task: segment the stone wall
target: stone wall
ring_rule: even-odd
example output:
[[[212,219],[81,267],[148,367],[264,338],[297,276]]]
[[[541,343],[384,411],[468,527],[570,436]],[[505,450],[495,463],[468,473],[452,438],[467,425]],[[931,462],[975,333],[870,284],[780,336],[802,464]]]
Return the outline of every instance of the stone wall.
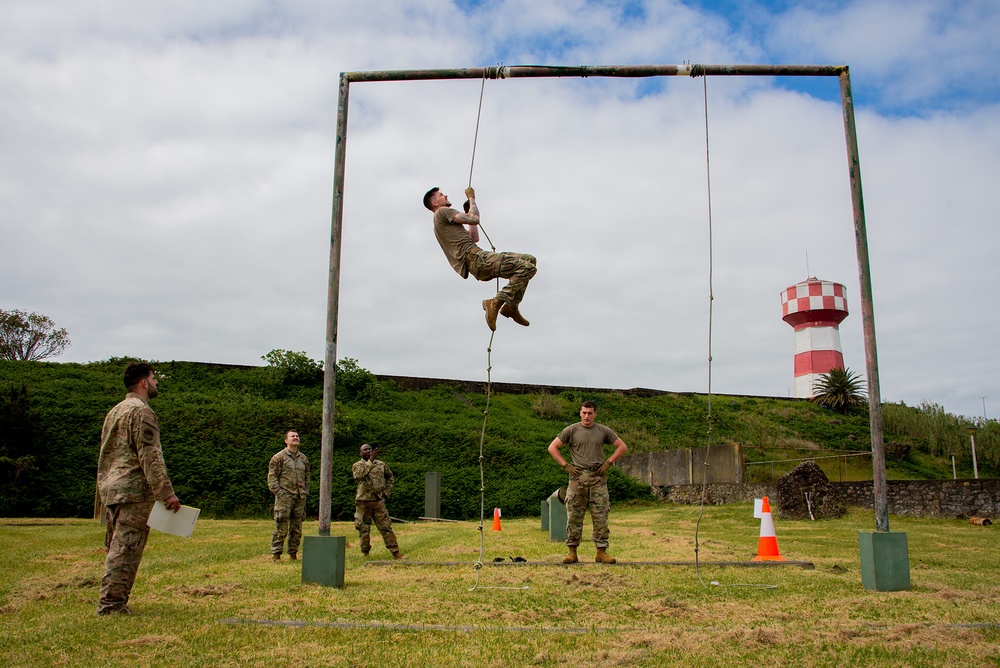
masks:
[[[980,479],[976,480],[909,480],[887,481],[888,512],[897,515],[917,517],[964,517],[978,516],[995,518],[1000,516],[1000,479]],[[776,485],[763,483],[759,484],[709,484],[705,491],[705,503],[709,505],[748,502],[766,495],[775,499]],[[839,502],[848,505],[873,508],[873,482],[830,482]],[[701,503],[702,485],[675,485],[656,488],[653,492],[663,501],[685,504],[697,504]]]
[[[727,444],[710,447],[674,449],[652,453],[626,455],[620,458],[616,464],[625,474],[652,487],[671,485],[700,484],[707,472],[709,484],[742,482],[743,464],[742,450],[740,446]],[[708,457],[706,468],[706,449]]]
[[[888,512],[892,514],[916,517],[969,517],[974,516],[997,517],[1000,513],[1000,479],[974,479],[970,480],[923,480],[887,481]],[[830,483],[844,504],[873,508],[873,482],[856,482]]]

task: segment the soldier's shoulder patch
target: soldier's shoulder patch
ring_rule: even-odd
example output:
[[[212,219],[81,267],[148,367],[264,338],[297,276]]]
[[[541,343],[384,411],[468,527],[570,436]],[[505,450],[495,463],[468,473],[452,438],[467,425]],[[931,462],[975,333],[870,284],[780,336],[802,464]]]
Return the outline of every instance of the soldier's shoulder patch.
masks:
[[[158,440],[158,425],[155,420],[151,421],[147,419],[144,415],[139,430],[139,437],[141,445],[155,445]]]

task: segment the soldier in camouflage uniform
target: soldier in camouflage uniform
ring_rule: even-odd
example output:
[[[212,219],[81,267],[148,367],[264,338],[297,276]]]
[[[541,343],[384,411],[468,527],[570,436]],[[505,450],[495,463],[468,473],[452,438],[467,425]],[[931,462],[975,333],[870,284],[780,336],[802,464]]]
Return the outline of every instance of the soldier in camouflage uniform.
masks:
[[[497,315],[502,315],[523,326],[531,324],[519,313],[519,306],[529,282],[536,273],[536,259],[533,255],[508,252],[497,253],[486,251],[478,247],[480,215],[474,190],[470,187],[464,191],[469,200],[465,203],[465,214],[453,209],[448,197],[437,188],[433,188],[424,195],[423,205],[434,214],[433,222],[435,237],[454,270],[465,280],[471,273],[477,280],[487,281],[499,278],[509,278],[508,284],[491,299],[482,302],[489,328],[495,332]]]
[[[160,444],[158,419],[147,403],[158,395],[157,382],[151,364],[133,361],[126,369],[123,380],[128,392],[127,396],[108,413],[103,424],[97,476],[98,489],[106,521],[105,544],[107,551],[97,614],[131,613],[128,602],[150,529],[146,524],[155,500],[162,500],[168,509],[177,512],[181,506],[167,475]]]
[[[280,561],[286,537],[288,554],[292,561],[296,559],[302,535],[302,524],[305,514],[306,500],[310,484],[309,464],[306,455],[298,451],[300,439],[297,430],[287,430],[284,441],[287,447],[272,457],[269,463],[267,480],[269,490],[275,495],[274,512],[275,526],[271,541],[271,550],[273,561]]]
[[[627,446],[614,431],[604,425],[595,423],[596,409],[592,401],[584,401],[580,410],[581,422],[568,426],[548,446],[549,453],[570,476],[566,498],[567,514],[567,539],[568,555],[563,559],[563,563],[574,563],[578,561],[577,548],[581,540],[584,515],[589,506],[593,525],[593,539],[597,550],[595,562],[613,564],[617,560],[607,554],[609,533],[608,522],[610,503],[606,473],[611,464],[627,452]],[[572,460],[568,462],[560,455],[560,448],[568,444]],[[608,458],[604,459],[604,447],[607,443],[616,448]]]
[[[366,556],[370,553],[370,530],[373,520],[382,536],[386,547],[392,554],[394,559],[401,559],[397,539],[391,527],[391,521],[383,501],[390,496],[394,481],[393,473],[384,462],[376,459],[378,449],[365,443],[360,450],[361,460],[352,465],[352,475],[357,484],[356,501],[355,528],[359,531],[361,552]]]

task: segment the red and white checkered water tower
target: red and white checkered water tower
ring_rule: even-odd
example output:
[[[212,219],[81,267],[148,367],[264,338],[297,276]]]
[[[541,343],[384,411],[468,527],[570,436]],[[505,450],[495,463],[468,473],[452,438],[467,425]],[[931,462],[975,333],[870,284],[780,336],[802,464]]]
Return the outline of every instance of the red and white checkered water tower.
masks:
[[[794,328],[796,345],[794,361],[795,397],[808,398],[814,395],[813,386],[818,378],[832,369],[845,367],[840,340],[839,325],[848,315],[845,285],[818,279],[814,277],[789,287],[781,293],[783,320]]]

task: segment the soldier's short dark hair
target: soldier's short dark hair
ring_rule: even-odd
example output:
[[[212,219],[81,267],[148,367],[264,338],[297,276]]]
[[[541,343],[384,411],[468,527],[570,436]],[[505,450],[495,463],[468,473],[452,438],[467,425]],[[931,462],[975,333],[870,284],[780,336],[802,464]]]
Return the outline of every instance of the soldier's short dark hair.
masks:
[[[136,386],[140,381],[146,379],[154,370],[151,364],[147,362],[132,362],[128,364],[124,373],[123,380],[125,387],[130,390]]]
[[[284,433],[284,437],[287,437],[289,433],[295,432],[293,433],[299,434],[298,430],[295,428],[288,428]]]
[[[582,401],[581,408],[587,408],[594,409],[596,412],[596,407],[593,401],[590,400]]]
[[[425,194],[423,198],[423,205],[429,210],[433,211],[430,201],[434,194],[440,190],[439,187],[433,187],[432,189],[428,190]]]

